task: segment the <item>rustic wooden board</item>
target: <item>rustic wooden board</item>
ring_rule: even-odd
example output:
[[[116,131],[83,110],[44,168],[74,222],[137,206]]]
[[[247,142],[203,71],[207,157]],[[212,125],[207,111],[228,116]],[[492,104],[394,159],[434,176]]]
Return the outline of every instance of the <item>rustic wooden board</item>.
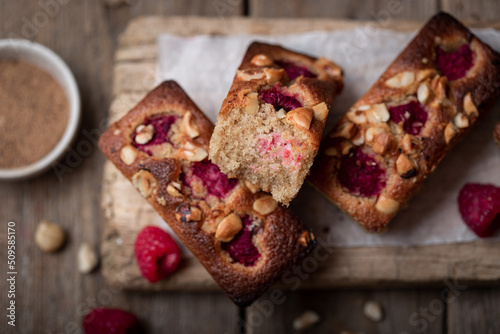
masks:
[[[301,268],[315,272],[305,278],[300,277],[300,287],[305,288],[321,288],[339,286],[357,286],[427,284],[441,284],[447,279],[476,283],[487,282],[500,282],[500,263],[497,250],[500,243],[482,240],[477,242],[419,247],[373,247],[328,249],[328,256],[320,256],[327,251],[319,247],[320,253],[307,258]],[[156,39],[161,33],[173,33],[186,36],[200,34],[254,33],[274,34],[318,30],[347,29],[362,26],[367,22],[318,19],[298,19],[294,20],[278,19],[268,20],[264,19],[180,17],[169,18],[155,17],[142,17],[131,22],[120,38],[115,57],[113,84],[114,99],[110,109],[110,121],[116,121],[138,102],[155,84],[157,48]],[[141,277],[133,256],[133,245],[136,235],[143,226],[157,222],[158,216],[111,163],[107,162],[104,168],[102,202],[105,214],[105,229],[102,247],[102,271],[107,280],[130,289],[169,290],[203,290],[216,288],[216,284],[198,262],[192,258],[185,258],[181,270],[170,278],[160,283],[151,285]],[[404,31],[417,29],[422,23],[395,20],[388,23],[389,28]],[[290,284],[295,281],[287,275],[280,284]],[[500,27],[500,23],[491,23],[487,26]],[[319,268],[313,268],[315,262],[320,262]],[[472,24],[472,26],[484,26],[484,24]]]

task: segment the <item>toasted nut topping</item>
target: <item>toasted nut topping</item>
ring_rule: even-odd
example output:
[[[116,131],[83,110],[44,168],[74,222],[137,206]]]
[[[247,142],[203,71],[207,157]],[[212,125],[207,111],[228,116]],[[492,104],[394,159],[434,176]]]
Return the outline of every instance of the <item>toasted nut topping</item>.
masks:
[[[195,161],[193,162],[201,161],[208,157],[208,153],[204,148],[198,147],[196,147],[192,150],[185,150],[183,151],[186,159],[190,161]]]
[[[260,214],[265,215],[267,215],[271,213],[277,209],[278,205],[278,204],[270,195],[266,195],[261,197],[254,201],[253,205],[253,209]]]
[[[418,101],[422,104],[426,104],[428,102],[430,95],[430,91],[428,85],[425,83],[423,83],[419,85],[417,92],[417,97]]]
[[[250,93],[245,96],[246,105],[244,111],[249,115],[254,115],[258,112],[259,108],[259,98],[258,93],[254,92]]]
[[[35,243],[42,251],[47,252],[54,252],[60,249],[63,245],[66,239],[66,235],[63,229],[57,224],[49,221],[43,220],[37,226],[34,237]]]
[[[450,142],[455,136],[458,132],[458,130],[454,124],[452,123],[454,122],[449,122],[446,127],[444,133],[445,140],[448,145]]]
[[[220,222],[216,230],[215,239],[223,242],[227,242],[231,241],[234,237],[242,228],[242,223],[241,219],[237,214],[231,213]]]
[[[342,137],[350,140],[355,133],[356,131],[356,128],[353,123],[347,122],[341,125],[338,130],[331,135],[332,138],[338,137]]]
[[[194,206],[190,206],[189,204],[185,203],[180,205],[176,208],[175,218],[176,216],[177,221],[185,223],[190,222],[195,222],[200,221],[202,217],[202,213],[200,209],[198,207]]]
[[[361,105],[362,106],[359,106],[355,109],[357,110],[362,111],[366,111],[372,108],[371,107],[370,105]]]
[[[125,164],[129,166],[133,164],[135,161],[137,156],[137,152],[135,148],[134,147],[130,145],[126,145],[121,149],[120,154],[120,158]]]
[[[152,124],[150,124],[146,126],[142,125],[139,125],[136,129],[136,133],[135,142],[141,145],[144,144],[148,143],[153,137],[155,132],[154,128]]]
[[[283,108],[281,109],[278,111],[277,110],[276,116],[278,119],[282,119],[286,117],[286,113],[284,109]]]
[[[80,273],[86,274],[92,272],[97,266],[99,261],[98,256],[94,249],[87,243],[80,244],[77,257],[78,261],[78,269]]]
[[[422,81],[438,73],[436,71],[435,69],[422,69],[424,70],[420,70],[417,74],[417,81]]]
[[[376,104],[371,107],[370,110],[366,111],[366,115],[369,122],[372,123],[386,122],[390,119],[390,115],[388,110],[385,104],[383,103],[379,103],[381,104]]]
[[[189,111],[184,114],[182,121],[182,125],[186,131],[186,133],[190,136],[188,137],[194,138],[198,137],[200,133],[199,132],[194,122],[194,119],[192,114]]]
[[[362,124],[366,123],[367,119],[364,110],[357,109],[349,111],[346,115],[347,117],[351,122],[352,122],[356,124]]]
[[[434,90],[436,94],[436,98],[439,102],[443,102],[446,98],[446,87],[448,83],[448,79],[445,77],[436,77],[437,79],[433,80],[432,85],[433,83]]]
[[[343,155],[348,155],[351,151],[353,147],[353,144],[351,142],[347,141],[342,141],[344,142],[341,142],[339,146],[340,146],[342,156]]]
[[[260,71],[256,72],[257,71],[252,71],[238,70],[237,73],[237,77],[242,80],[245,81],[258,80],[264,78],[264,73]]]
[[[168,194],[173,197],[183,197],[183,196],[179,190],[171,184],[169,184],[166,189]]]
[[[255,193],[259,191],[260,188],[251,182],[247,180],[245,180],[244,183],[247,188],[253,193],[255,194]]]
[[[324,150],[324,154],[327,156],[337,156],[338,154],[338,152],[336,148],[334,147],[329,147]]]
[[[140,170],[132,176],[132,180],[133,184],[139,191],[144,198],[150,197],[155,190],[157,186],[157,182],[153,175],[148,171],[144,170]]]
[[[320,121],[324,121],[327,118],[329,110],[328,109],[326,103],[322,102],[318,104],[312,107],[312,108],[314,115],[315,118]]]
[[[334,76],[339,76],[342,74],[342,70],[339,66],[327,59],[323,57],[320,57],[320,58],[316,60],[315,64],[320,68],[326,71],[329,75]]]
[[[383,195],[380,195],[377,201],[375,206],[377,210],[383,213],[388,214],[392,214],[398,211],[400,204],[395,200],[390,198]]]
[[[458,113],[454,118],[453,121],[456,127],[457,127],[460,129],[467,128],[469,125],[469,121],[467,117],[467,116],[462,113]]]
[[[429,62],[428,58],[424,57],[423,57],[421,61],[422,61],[423,64],[427,64]]]
[[[376,136],[386,131],[382,128],[376,127],[371,127],[367,129],[365,133],[365,138],[366,142],[372,142]]]
[[[477,107],[474,104],[471,93],[469,91],[464,98],[463,103],[463,108],[465,112],[467,115],[471,115],[478,116],[479,114]]]
[[[362,131],[357,131],[356,135],[355,135],[351,140],[354,145],[359,146],[363,144],[364,142],[364,132]]]
[[[313,114],[311,109],[305,107],[301,107],[293,110],[288,113],[286,117],[289,121],[298,125],[304,128],[309,129],[312,121]]]
[[[271,58],[263,54],[257,54],[252,58],[251,63],[257,66],[269,66],[273,64],[274,62]]]
[[[388,134],[384,132],[376,136],[374,141],[372,145],[372,149],[377,153],[380,154],[384,154],[389,150],[391,143],[391,138]]]
[[[413,72],[409,71],[403,71],[399,73],[390,78],[390,79],[386,80],[385,84],[389,87],[394,88],[402,88],[406,87],[411,84],[415,81],[415,75]]]
[[[309,310],[303,313],[299,316],[293,321],[293,326],[294,330],[299,331],[304,331],[311,328],[317,323],[320,321],[320,317],[316,312]]]
[[[157,203],[158,203],[163,206],[166,206],[167,202],[166,204],[166,201],[164,197],[156,197],[156,199]]]
[[[400,154],[396,162],[396,168],[399,175],[403,178],[409,178],[415,175],[415,174],[417,170],[415,166],[405,154]]]
[[[312,240],[314,240],[314,235],[308,231],[303,231],[298,240],[301,245],[305,247],[307,247],[311,241]]]
[[[277,82],[281,80],[284,76],[286,72],[282,69],[265,68],[264,71],[268,84],[273,85]]]

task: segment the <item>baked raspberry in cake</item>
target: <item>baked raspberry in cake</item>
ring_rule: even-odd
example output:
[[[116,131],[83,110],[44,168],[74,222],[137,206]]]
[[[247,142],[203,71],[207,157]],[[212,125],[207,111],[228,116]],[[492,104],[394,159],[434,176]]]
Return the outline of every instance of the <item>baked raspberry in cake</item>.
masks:
[[[180,239],[199,260],[231,299],[240,306],[248,305],[267,289],[285,270],[315,246],[314,237],[290,211],[281,206],[269,195],[259,190],[251,183],[229,177],[221,172],[218,167],[207,159],[209,140],[213,130],[213,125],[175,82],[168,80],[152,91],[134,108],[120,120],[111,126],[100,138],[99,147],[115,165],[133,184],[141,194],[171,227]]]
[[[369,231],[381,231],[412,196],[428,175],[432,173],[444,156],[492,105],[500,93],[499,85],[492,85],[500,80],[500,55],[482,42],[465,27],[448,14],[440,13],[431,19],[365,95],[355,103],[323,141],[317,161],[312,170],[310,180],[315,187]]]
[[[261,189],[272,194],[274,199],[286,205],[295,197],[309,171],[317,152],[325,123],[335,95],[339,94],[342,88],[342,71],[337,65],[323,58],[318,59],[290,51],[279,46],[254,42],[250,45],[234,79],[232,86],[221,108],[210,144],[210,158],[228,175],[247,179]]]

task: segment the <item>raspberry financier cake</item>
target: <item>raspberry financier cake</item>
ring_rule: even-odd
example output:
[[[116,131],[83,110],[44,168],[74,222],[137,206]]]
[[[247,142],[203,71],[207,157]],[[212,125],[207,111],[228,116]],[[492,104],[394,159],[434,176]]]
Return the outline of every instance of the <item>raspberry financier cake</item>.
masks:
[[[221,108],[210,144],[210,158],[228,175],[244,178],[263,190],[270,192],[276,200],[286,205],[295,197],[309,171],[318,149],[326,119],[334,97],[342,88],[342,73],[338,66],[324,58],[317,59],[290,51],[279,46],[254,42],[250,45],[237,72],[229,92]]]
[[[491,84],[500,80],[500,55],[473,35],[469,30],[448,14],[440,13],[432,18],[396,59],[368,92],[353,106],[324,140],[319,154],[310,176],[311,183],[325,195],[369,231],[381,231],[414,193],[427,176],[434,170],[446,154],[478,119],[482,115],[486,113],[500,93],[499,86]]]
[[[310,250],[315,244],[314,237],[290,211],[281,206],[269,195],[258,190],[249,183],[229,178],[221,172],[218,167],[207,160],[208,143],[214,127],[210,122],[175,82],[169,81],[163,83],[151,92],[133,109],[104,133],[99,142],[100,149],[133,184],[141,194],[155,209],[199,260],[231,299],[240,306],[248,305],[267,289],[269,285],[291,265]]]

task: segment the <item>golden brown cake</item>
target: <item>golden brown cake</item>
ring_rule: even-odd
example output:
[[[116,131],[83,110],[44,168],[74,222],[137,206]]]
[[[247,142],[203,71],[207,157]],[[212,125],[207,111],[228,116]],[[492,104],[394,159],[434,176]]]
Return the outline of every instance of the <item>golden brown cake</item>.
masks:
[[[207,160],[209,140],[213,130],[213,125],[175,82],[168,80],[152,91],[135,107],[120,120],[112,125],[100,138],[99,147],[115,165],[133,184],[141,194],[170,226],[181,240],[199,260],[231,299],[240,306],[249,305],[261,294],[290,266],[309,251],[315,244],[314,237],[290,211],[281,206],[269,195],[260,191],[250,183],[229,178],[219,171],[218,167]]]
[[[364,96],[355,103],[324,140],[310,177],[311,183],[332,201],[369,231],[381,231],[412,196],[428,175],[433,171],[448,152],[492,105],[500,93],[499,86],[492,83],[500,81],[500,55],[482,42],[460,23],[448,14],[440,12],[430,20]]]
[[[261,189],[272,194],[274,199],[286,205],[295,197],[309,171],[318,150],[323,130],[334,96],[340,93],[342,86],[342,73],[338,66],[324,58],[318,59],[290,51],[279,46],[254,42],[249,47],[237,72],[229,92],[221,108],[210,144],[210,158],[228,175],[247,179]]]

